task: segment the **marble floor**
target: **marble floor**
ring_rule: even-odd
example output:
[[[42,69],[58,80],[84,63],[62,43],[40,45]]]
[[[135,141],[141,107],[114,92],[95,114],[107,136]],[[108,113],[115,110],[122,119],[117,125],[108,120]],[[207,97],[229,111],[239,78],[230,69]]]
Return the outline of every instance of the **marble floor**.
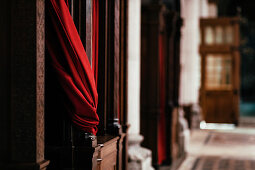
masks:
[[[178,170],[255,170],[255,128],[250,126],[244,127],[238,127],[234,129],[230,130],[195,130],[191,132],[190,141],[187,148],[187,157]]]

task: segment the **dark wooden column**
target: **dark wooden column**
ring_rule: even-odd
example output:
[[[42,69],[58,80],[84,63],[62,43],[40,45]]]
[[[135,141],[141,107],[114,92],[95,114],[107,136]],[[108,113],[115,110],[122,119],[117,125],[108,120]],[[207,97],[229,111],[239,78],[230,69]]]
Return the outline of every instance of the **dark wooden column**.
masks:
[[[5,164],[8,160],[9,154],[10,132],[9,124],[10,126],[10,106],[9,108],[10,102],[10,21],[11,15],[10,8],[11,4],[9,0],[5,0],[1,2],[0,11],[0,25],[1,23],[0,32],[0,49],[1,53],[0,72],[1,81],[0,86],[0,140],[0,169],[6,169]]]
[[[127,148],[128,142],[128,131],[127,116],[128,112],[127,107],[127,99],[128,101],[127,89],[128,81],[127,83],[128,71],[127,69],[128,65],[128,52],[127,54],[128,44],[128,5],[129,1],[127,0],[120,0],[120,67],[120,76],[119,74],[120,80],[119,79],[120,87],[120,98],[119,96],[120,107],[119,120],[122,127],[122,131],[123,131],[122,135],[120,137],[118,151],[119,149],[119,155],[118,160],[119,170],[123,170],[128,169],[127,165],[128,159],[127,151],[128,147]]]
[[[119,123],[119,103],[120,105],[119,96],[119,78],[120,72],[119,68],[120,54],[120,20],[120,0],[115,0],[113,1],[108,1],[108,45],[107,43],[108,49],[107,53],[108,71],[107,69],[108,74],[107,79],[108,77],[107,90],[107,99],[108,105],[107,109],[108,115],[107,132],[110,134],[119,135],[121,132],[121,127]]]
[[[107,35],[108,29],[108,21],[107,23],[108,17],[108,0],[104,0],[106,1],[100,1],[99,6],[99,35],[100,39],[99,40],[99,44],[98,69],[99,67],[98,71],[98,89],[97,87],[99,97],[98,100],[98,107],[97,112],[99,116],[100,122],[100,123],[98,127],[98,135],[102,135],[106,133],[107,125],[107,97],[107,51],[108,33]]]
[[[128,0],[121,0],[120,5],[120,21],[121,19],[120,28],[120,73],[120,117],[119,115],[120,120],[120,124],[121,124],[124,126],[126,126],[127,120],[127,99],[128,101],[127,94],[127,81],[128,73],[127,69],[128,57],[128,32]]]
[[[45,19],[44,8],[45,4],[44,0],[33,0],[29,1],[23,0],[16,1],[12,0],[10,5],[11,17],[9,18],[11,23],[9,38],[10,38],[10,100],[9,106],[10,120],[11,123],[10,128],[9,158],[8,165],[6,169],[45,170],[49,162],[44,159],[44,70],[45,42],[44,23]]]
[[[175,9],[171,10],[166,7],[166,5],[160,5],[157,3],[152,4],[142,5],[142,27],[141,34],[142,36],[141,75],[141,133],[145,138],[143,144],[146,147],[152,150],[153,156],[153,162],[154,166],[158,167],[158,143],[159,145],[158,134],[160,112],[163,111],[165,116],[164,120],[166,124],[166,133],[164,134],[166,137],[166,159],[164,160],[164,164],[170,164],[172,159],[171,154],[172,150],[171,145],[173,140],[171,135],[173,126],[172,127],[173,111],[174,107],[178,107],[179,81],[179,77],[180,61],[179,57],[180,31],[180,18]],[[160,70],[159,47],[159,36],[163,36],[163,42],[164,66],[165,69],[163,73],[164,77],[164,83],[160,78],[161,74]],[[160,109],[160,102],[164,102],[165,107]],[[165,90],[160,88],[163,82]],[[162,89],[165,93],[162,99]],[[158,127],[152,129],[150,127]]]
[[[151,5],[142,5],[142,12],[141,43],[141,133],[144,137],[143,145],[151,150],[152,150],[152,155],[153,163],[156,167],[158,160],[158,140],[157,142],[158,129],[157,131],[160,111],[160,102],[159,69],[159,46],[160,20],[160,13],[162,6],[160,5],[155,4]]]
[[[172,139],[171,135],[172,121],[172,116],[173,118],[172,112],[174,108],[174,103],[173,99],[174,93],[174,80],[173,82],[174,76],[174,53],[174,40],[173,40],[175,28],[175,22],[174,18],[176,13],[172,11],[169,10],[165,17],[168,22],[166,24],[167,35],[166,44],[166,56],[167,54],[166,61],[166,85],[167,83],[166,90],[166,124],[168,125],[166,128],[166,142],[167,152],[166,150],[167,156],[167,162],[170,163],[171,161],[171,145]]]
[[[125,169],[126,164],[123,166],[122,159],[126,160],[126,156],[123,153],[123,142],[126,134],[122,133],[122,129],[121,122],[123,126],[123,124],[126,119],[124,113],[125,106],[124,101],[125,96],[124,95],[124,87],[125,71],[124,72],[125,67],[124,62],[125,64],[125,56],[124,46],[126,41],[125,32],[125,21],[121,19],[125,17],[124,13],[125,6],[126,0],[125,2],[120,0],[116,0],[112,1],[108,1],[108,12],[107,10],[108,18],[108,26],[107,30],[108,34],[108,42],[107,47],[108,45],[107,58],[107,77],[108,81],[107,86],[107,112],[108,116],[107,125],[107,133],[114,135],[119,137],[117,144],[117,169]]]
[[[174,151],[177,148],[172,148],[178,145],[175,143],[178,143],[177,138],[176,132],[178,127],[177,122],[178,121],[177,112],[173,110],[179,107],[179,89],[180,67],[180,34],[181,24],[182,22],[178,12],[174,11],[170,11],[168,17],[169,17],[169,21],[167,24],[167,30],[169,30],[168,35],[168,48],[169,46],[167,53],[168,58],[167,59],[167,76],[166,80],[168,85],[167,88],[167,92],[166,101],[167,99],[166,111],[167,115],[166,120],[168,125],[169,125],[166,130],[167,130],[167,150],[168,160],[172,165],[176,162],[178,162],[176,157],[176,153],[175,155],[173,155]],[[177,155],[180,156],[184,156],[182,155]]]

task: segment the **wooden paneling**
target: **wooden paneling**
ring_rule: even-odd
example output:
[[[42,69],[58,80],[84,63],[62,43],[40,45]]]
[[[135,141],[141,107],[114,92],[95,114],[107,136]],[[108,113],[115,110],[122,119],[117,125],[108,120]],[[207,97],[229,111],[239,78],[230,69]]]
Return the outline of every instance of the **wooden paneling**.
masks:
[[[98,159],[98,165],[97,170],[116,170],[117,168],[117,144],[119,137],[109,136],[102,136],[98,138],[99,145],[101,145],[101,148],[99,152]]]
[[[236,100],[235,96],[232,91],[224,91],[226,92],[220,91],[208,91],[207,93],[206,91],[205,102],[204,100],[205,104],[204,110],[205,114],[205,119],[207,123],[215,123],[215,119],[216,120],[218,120],[216,123],[232,123],[236,121],[235,118],[235,100]]]

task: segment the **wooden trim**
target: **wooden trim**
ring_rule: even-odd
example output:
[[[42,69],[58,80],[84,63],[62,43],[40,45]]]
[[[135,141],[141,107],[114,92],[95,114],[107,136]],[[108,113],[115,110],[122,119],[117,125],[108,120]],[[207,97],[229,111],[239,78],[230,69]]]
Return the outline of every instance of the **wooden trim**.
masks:
[[[214,25],[229,25],[238,24],[240,21],[240,19],[236,17],[237,18],[221,17],[219,18],[201,18],[200,21],[200,27],[203,27],[209,25],[209,26]]]
[[[120,72],[119,68],[120,54],[120,29],[119,31],[120,25],[120,4],[119,0],[115,0],[113,1],[109,1],[108,6],[109,10],[107,14],[109,18],[108,23],[108,27],[107,60],[107,68],[108,66],[107,75],[108,82],[107,85],[107,112],[108,116],[107,121],[107,129],[108,133],[118,135],[121,133],[121,127],[119,123],[119,103],[120,105],[119,95],[120,91],[119,90],[119,78]]]
[[[86,0],[86,44],[85,49],[86,47],[86,53],[88,57],[89,61],[91,65],[92,68],[92,33],[93,35],[92,31],[93,29],[92,26],[93,28],[92,18],[93,10],[92,12],[93,7],[93,3],[92,0]]]
[[[121,19],[120,26],[120,123],[123,125],[125,125],[127,121],[127,73],[128,75],[127,66],[128,61],[127,58],[127,48],[128,42],[127,44],[128,36],[127,37],[128,30],[127,32],[128,26],[128,2],[127,0],[121,0],[120,5],[121,6],[120,11],[120,21]]]
[[[205,53],[203,52],[210,53],[229,53],[235,50],[237,50],[238,52],[239,48],[240,47],[236,47],[231,45],[214,45],[208,46],[204,45],[200,45],[199,49],[200,53]]]
[[[107,14],[108,18],[107,23],[107,44],[106,42],[107,50],[107,58],[106,56],[107,62],[107,101],[107,124],[112,124],[108,121],[113,121],[114,117],[115,117],[114,112],[114,105],[112,101],[114,101],[114,85],[113,87],[114,81],[114,1],[111,1],[109,0],[107,6],[108,9]]]
[[[119,118],[119,108],[120,104],[119,95],[119,88],[120,80],[119,82],[120,66],[120,0],[114,0],[114,63],[114,95],[113,100],[114,106],[113,110],[114,116],[115,118]]]
[[[5,168],[8,170],[46,170],[48,165],[49,165],[50,162],[48,161],[43,160],[42,162],[36,163],[17,163],[10,165]]]

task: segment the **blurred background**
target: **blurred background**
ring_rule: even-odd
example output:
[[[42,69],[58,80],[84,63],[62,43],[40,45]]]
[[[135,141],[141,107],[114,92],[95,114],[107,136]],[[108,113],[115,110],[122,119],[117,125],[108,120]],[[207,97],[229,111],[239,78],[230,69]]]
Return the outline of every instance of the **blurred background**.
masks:
[[[0,8],[0,49],[1,53],[0,72],[0,170],[125,170],[155,170],[255,170],[255,19],[255,2],[250,0],[44,0],[2,0]],[[56,68],[61,68],[69,78],[71,85],[56,73]],[[56,50],[55,57],[48,49]],[[76,98],[73,91],[78,92],[80,98]],[[57,59],[60,64],[56,66]]]

